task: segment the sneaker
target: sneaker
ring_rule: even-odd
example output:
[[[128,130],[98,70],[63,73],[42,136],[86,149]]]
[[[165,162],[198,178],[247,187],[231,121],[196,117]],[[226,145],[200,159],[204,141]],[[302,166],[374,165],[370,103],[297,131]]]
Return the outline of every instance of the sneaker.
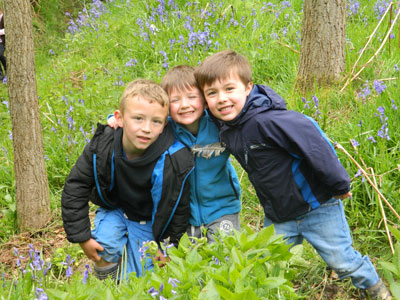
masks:
[[[98,266],[94,265],[94,275],[100,280],[104,280],[108,278],[111,278],[114,282],[117,278],[120,263],[116,263],[109,266],[103,267],[96,267]]]
[[[372,300],[392,300],[392,296],[390,292],[383,282],[382,279],[379,279],[378,283],[373,286],[366,289],[369,295]]]

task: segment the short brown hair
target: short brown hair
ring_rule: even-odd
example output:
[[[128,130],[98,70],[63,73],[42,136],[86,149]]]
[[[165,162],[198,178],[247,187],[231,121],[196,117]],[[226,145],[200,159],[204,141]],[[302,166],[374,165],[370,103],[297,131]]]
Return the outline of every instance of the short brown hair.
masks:
[[[236,72],[240,79],[243,83],[245,85],[252,81],[252,74],[251,67],[247,59],[243,56],[234,51],[230,50],[225,50],[214,54],[206,58],[195,70],[194,75],[199,87],[203,89],[206,84],[209,85],[213,83],[214,81],[227,78],[231,75],[232,72]]]
[[[198,88],[197,82],[194,76],[194,68],[190,66],[186,65],[179,65],[172,68],[166,73],[162,79],[161,84],[162,88],[169,94],[174,90],[183,91],[194,87]]]
[[[155,102],[159,103],[162,107],[169,106],[169,100],[168,96],[161,86],[155,82],[151,80],[145,79],[138,79],[128,83],[122,95],[119,106],[119,110],[123,113],[125,108],[126,102],[127,100],[132,98],[138,96],[142,97],[149,101],[150,103]]]

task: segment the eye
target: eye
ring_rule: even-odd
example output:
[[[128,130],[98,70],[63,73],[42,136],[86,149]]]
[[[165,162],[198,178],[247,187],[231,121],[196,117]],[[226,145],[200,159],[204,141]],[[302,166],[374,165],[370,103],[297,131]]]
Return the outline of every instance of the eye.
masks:
[[[179,102],[179,99],[177,98],[172,98],[171,100],[170,98],[170,103],[175,103]]]
[[[163,123],[163,121],[161,120],[154,120],[153,122],[157,124],[158,125],[164,124]]]
[[[208,92],[207,92],[206,96],[209,97],[213,96],[217,93],[214,91],[210,91]]]
[[[137,121],[139,121],[143,120],[143,117],[139,116],[134,116],[133,119]]]
[[[227,87],[226,89],[227,91],[231,91],[235,88],[233,87]]]

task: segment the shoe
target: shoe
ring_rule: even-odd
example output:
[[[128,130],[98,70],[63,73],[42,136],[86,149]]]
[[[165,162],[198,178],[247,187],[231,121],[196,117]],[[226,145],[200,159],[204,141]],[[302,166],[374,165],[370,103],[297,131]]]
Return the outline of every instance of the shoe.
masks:
[[[392,296],[390,292],[382,280],[383,279],[379,279],[378,283],[373,286],[366,289],[369,295],[372,300],[392,300]]]

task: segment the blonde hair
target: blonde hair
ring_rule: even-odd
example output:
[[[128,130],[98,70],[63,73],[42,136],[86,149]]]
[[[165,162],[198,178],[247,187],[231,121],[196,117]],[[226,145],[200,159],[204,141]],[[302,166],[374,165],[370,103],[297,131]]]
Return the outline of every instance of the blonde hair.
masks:
[[[193,87],[199,88],[196,80],[194,76],[194,68],[190,66],[186,65],[179,65],[172,68],[166,73],[162,79],[161,84],[162,88],[169,94],[174,90],[182,91],[189,89]]]
[[[123,114],[126,104],[127,100],[132,98],[138,96],[142,97],[150,102],[150,103],[155,102],[159,103],[162,107],[169,106],[169,100],[168,96],[162,87],[154,81],[146,79],[138,79],[128,83],[122,95],[119,105],[119,109]]]
[[[243,56],[234,51],[230,50],[225,50],[207,57],[195,70],[194,75],[198,85],[202,90],[205,85],[209,85],[218,80],[225,79],[231,76],[232,72],[236,73],[244,85],[246,85],[250,82],[252,82],[252,72],[250,64],[247,59]]]

